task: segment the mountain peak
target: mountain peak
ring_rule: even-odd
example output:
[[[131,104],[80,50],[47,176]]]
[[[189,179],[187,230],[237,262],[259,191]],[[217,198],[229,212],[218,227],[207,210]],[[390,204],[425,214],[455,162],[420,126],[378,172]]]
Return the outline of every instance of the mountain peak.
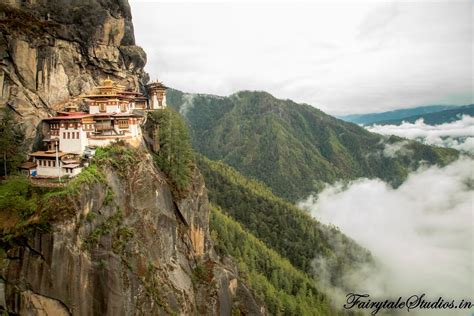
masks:
[[[313,107],[288,100],[277,99],[268,93],[260,91],[241,91],[233,95],[219,99],[210,99],[203,95],[194,98],[187,106],[186,118],[190,127],[194,149],[213,160],[221,160],[238,170],[246,176],[259,179],[272,189],[275,194],[292,201],[303,198],[322,188],[323,183],[332,183],[338,180],[348,180],[360,177],[377,177],[396,185],[402,182],[410,170],[416,169],[423,160],[432,163],[445,163],[457,157],[457,152],[449,149],[434,148],[411,141],[404,141],[404,146],[409,146],[411,156],[395,155],[388,157],[383,154],[385,147],[402,140],[396,137],[388,138],[369,132],[361,127],[335,118]],[[169,105],[178,109],[182,107],[181,99],[170,95]]]

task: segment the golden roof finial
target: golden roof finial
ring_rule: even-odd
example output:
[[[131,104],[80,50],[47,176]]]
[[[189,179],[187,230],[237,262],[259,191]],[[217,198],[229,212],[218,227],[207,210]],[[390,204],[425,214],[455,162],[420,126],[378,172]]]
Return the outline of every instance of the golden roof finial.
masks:
[[[102,86],[113,86],[113,82],[114,84],[113,80],[111,80],[109,76],[108,74],[107,79],[103,80],[102,84],[104,85]]]

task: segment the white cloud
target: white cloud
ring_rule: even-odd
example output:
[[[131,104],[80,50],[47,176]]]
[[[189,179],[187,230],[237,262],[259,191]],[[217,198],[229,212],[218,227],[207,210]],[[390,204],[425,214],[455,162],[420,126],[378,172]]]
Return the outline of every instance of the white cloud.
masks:
[[[193,2],[160,2],[131,0],[137,43],[145,48],[148,55],[147,71],[153,76],[162,79],[170,86],[189,92],[227,95],[243,89],[264,90],[277,96],[311,104],[333,114],[376,111],[434,103],[471,103],[472,52],[471,5],[468,1],[451,2],[418,1],[414,2],[398,1],[361,1],[276,2],[223,2],[215,3]]]
[[[369,249],[382,266],[381,271],[374,270],[363,278],[359,278],[354,290],[377,296],[388,298],[400,295],[406,297],[414,294],[425,293],[432,299],[436,300],[439,294],[448,299],[472,298],[474,282],[474,235],[473,192],[474,186],[473,159],[463,158],[443,168],[435,167],[426,168],[410,174],[408,178],[399,188],[395,189],[380,180],[359,179],[346,186],[337,185],[329,186],[315,198],[311,196],[299,206],[310,210],[312,215],[323,223],[335,225],[361,245]]]
[[[395,143],[389,144],[391,143],[385,143],[384,148],[382,154],[386,157],[391,158],[395,158],[401,156],[409,156],[413,154],[413,151],[409,149],[406,146],[410,143],[407,141],[401,141]]]
[[[415,139],[427,144],[457,149],[466,152],[474,153],[474,117],[465,115],[460,120],[448,123],[437,125],[428,125],[424,123],[423,119],[418,120],[414,123],[409,123],[405,122],[400,125],[376,125],[366,127],[369,131],[385,135],[394,135],[410,139]]]

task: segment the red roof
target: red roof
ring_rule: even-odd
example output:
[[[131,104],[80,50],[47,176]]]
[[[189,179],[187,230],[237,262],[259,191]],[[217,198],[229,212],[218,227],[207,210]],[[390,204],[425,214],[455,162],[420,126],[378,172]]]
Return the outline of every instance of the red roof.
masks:
[[[117,113],[112,116],[116,117],[141,117],[141,115],[130,113]]]
[[[37,163],[33,162],[24,162],[26,163],[22,163],[19,167],[21,169],[32,169],[37,167]]]
[[[30,154],[29,155],[33,157],[51,158],[56,158],[56,152],[41,151],[37,151]],[[68,154],[69,153],[61,152],[61,151],[57,153],[58,158],[59,157],[61,157]]]
[[[59,120],[74,119],[78,119],[91,116],[93,115],[83,112],[58,112],[59,116],[50,117],[43,120]]]
[[[109,99],[113,100],[117,99],[128,100],[135,98],[131,95],[128,95],[120,93],[121,94],[118,93],[114,94],[108,94],[100,95],[102,94],[94,95],[88,95],[87,94],[86,99],[94,100],[92,99]]]
[[[71,116],[82,115],[89,114],[86,112],[68,112],[58,111],[60,112],[56,112],[61,116]]]
[[[113,112],[111,113],[101,113],[91,114],[92,117],[141,117],[141,115],[131,113]]]
[[[59,116],[56,116],[43,119],[46,120],[62,120],[79,119],[87,117],[93,117],[91,118],[98,117],[141,117],[141,115],[130,113],[113,112],[111,113],[101,113],[91,114],[83,112],[58,112]]]

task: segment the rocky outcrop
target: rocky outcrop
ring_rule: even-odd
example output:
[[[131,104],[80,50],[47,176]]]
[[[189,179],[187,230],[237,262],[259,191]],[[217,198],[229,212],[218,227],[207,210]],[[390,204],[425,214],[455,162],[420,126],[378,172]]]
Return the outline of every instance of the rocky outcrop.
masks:
[[[76,97],[88,92],[108,76],[131,89],[139,89],[147,77],[143,70],[146,60],[146,55],[142,49],[135,45],[130,8],[127,1],[99,0],[84,1],[80,0],[58,0],[54,1],[44,0],[5,0],[0,5],[0,107],[9,106],[17,113],[27,130],[27,138],[34,139],[36,128],[41,120],[61,107],[71,97]]]
[[[45,316],[49,315],[66,316],[70,314],[67,308],[60,302],[56,300],[33,293],[30,291],[26,291],[21,293],[21,298],[23,302],[22,307],[20,310],[20,315],[26,315]]]
[[[0,314],[5,307],[9,313],[24,315],[152,315],[181,314],[228,315],[235,312],[247,314],[264,314],[265,310],[239,278],[230,261],[223,264],[214,253],[209,231],[209,212],[207,194],[203,179],[198,170],[194,171],[191,187],[186,195],[178,200],[174,198],[165,176],[154,164],[148,149],[141,145],[98,166],[102,181],[92,181],[82,173],[84,183],[54,205],[53,216],[47,221],[49,229],[29,229],[25,234],[6,241],[0,230]],[[0,4],[0,107],[9,106],[17,115],[18,121],[24,124],[28,141],[41,137],[37,132],[40,121],[62,107],[72,97],[80,97],[108,77],[131,89],[140,89],[148,79],[143,69],[147,58],[144,51],[135,45],[129,5],[126,0],[4,0]],[[34,215],[29,219],[33,222],[43,215]],[[123,160],[123,155],[132,160]]]
[[[145,148],[134,149],[137,163],[121,165],[119,160],[114,161],[122,167],[100,166],[105,179],[101,182],[83,184],[77,196],[70,196],[64,203],[73,208],[72,216],[55,221],[50,232],[40,232],[21,240],[6,253],[6,257],[0,267],[0,279],[4,279],[6,304],[9,312],[30,315],[155,315],[180,314],[229,315],[237,309],[258,314],[264,313],[264,309],[256,302],[249,290],[239,279],[237,273],[230,263],[224,264],[215,257],[209,231],[209,212],[207,195],[202,176],[196,171],[193,177],[192,190],[180,201],[174,201],[165,177],[154,165],[151,156]]]

